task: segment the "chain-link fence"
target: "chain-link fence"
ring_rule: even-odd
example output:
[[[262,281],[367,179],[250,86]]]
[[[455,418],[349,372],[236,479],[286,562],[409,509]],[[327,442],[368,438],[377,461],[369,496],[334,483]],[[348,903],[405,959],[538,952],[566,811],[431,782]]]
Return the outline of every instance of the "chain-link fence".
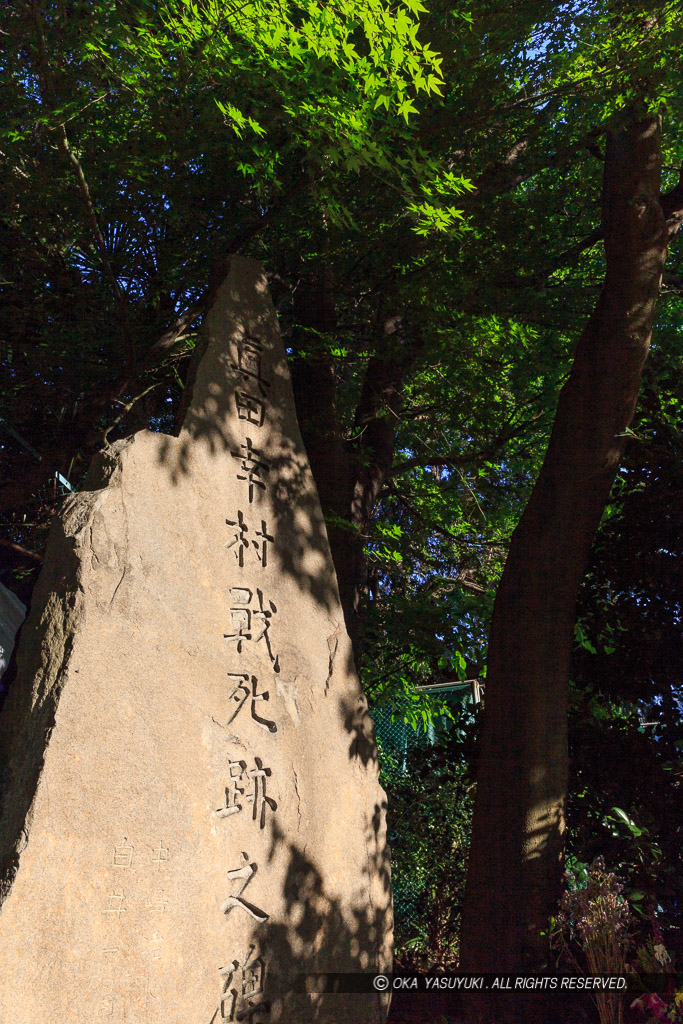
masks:
[[[407,722],[395,708],[384,706],[372,710],[380,755],[383,782],[389,799],[388,838],[391,847],[396,949],[442,950],[452,938],[459,911],[459,901],[464,880],[464,853],[469,825],[469,799],[465,782],[466,766],[462,758],[453,757],[452,738],[465,719],[471,719],[472,705],[479,702],[480,686],[473,682],[431,688],[451,709],[452,715],[434,716],[417,729]]]

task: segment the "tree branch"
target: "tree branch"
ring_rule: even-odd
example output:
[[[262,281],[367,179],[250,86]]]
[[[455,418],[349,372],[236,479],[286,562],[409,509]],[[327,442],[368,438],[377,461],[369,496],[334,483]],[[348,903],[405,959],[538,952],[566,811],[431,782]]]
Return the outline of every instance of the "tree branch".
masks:
[[[176,320],[149,349],[145,361],[146,366],[168,352],[192,323],[200,317],[206,314],[215,301],[217,291],[229,271],[229,257],[217,261],[213,269],[209,285],[200,298],[182,314]],[[303,176],[298,183],[282,195],[258,220],[235,235],[227,246],[229,253],[241,253],[247,245],[267,227],[274,223],[289,206],[292,200],[309,186],[309,179]]]
[[[108,256],[107,248],[92,199],[88,183],[80,160],[71,147],[66,129],[66,122],[62,122],[57,127],[59,147],[71,165],[76,179],[77,189],[86,213],[86,218],[100,256],[103,269],[112,289],[119,316],[124,343],[125,361],[125,372],[128,377],[133,376],[135,369],[135,348],[128,317],[126,294],[120,288]],[[57,96],[53,78],[50,69],[45,40],[40,16],[41,10],[39,3],[33,3],[32,10],[38,53],[37,68],[44,102],[48,102],[54,110],[57,106]]]
[[[532,403],[531,398],[517,406],[509,416],[497,435],[486,448],[470,455],[457,455],[452,453],[444,456],[432,456],[428,455],[405,460],[393,466],[390,475],[392,479],[411,469],[418,467],[446,467],[451,466],[458,469],[487,459],[494,459],[503,447],[514,438],[524,433],[525,429],[530,426],[540,418],[542,412],[537,413],[525,420],[519,420],[515,426],[515,420],[522,409]]]
[[[458,467],[465,466],[491,456],[491,452],[480,452],[471,456],[453,455],[432,457],[434,456],[417,457],[403,461],[394,465],[391,470],[391,479],[415,468],[440,467]]]
[[[662,279],[662,295],[675,295],[679,296],[683,295],[683,274],[665,273]]]
[[[679,176],[679,180],[674,189],[660,198],[660,204],[663,212],[666,219],[670,237],[676,234],[683,221],[683,162],[682,160]]]
[[[519,275],[497,282],[504,287],[541,287],[553,273],[562,268],[573,264],[584,251],[591,248],[604,238],[602,225],[593,228],[586,236],[559,255],[551,264],[550,268],[537,275]],[[674,236],[683,222],[683,164],[682,162],[679,181],[674,189],[660,197],[660,204],[669,227],[670,234]]]
[[[43,564],[43,557],[13,542],[6,539],[0,538],[0,546],[10,550],[19,555],[23,558],[27,558],[39,564]]]
[[[159,386],[160,382],[155,382],[133,398],[130,402],[123,404],[123,410],[106,428],[103,433],[102,438],[104,446],[109,446],[108,436],[111,432],[121,421],[137,402],[147,394]]]

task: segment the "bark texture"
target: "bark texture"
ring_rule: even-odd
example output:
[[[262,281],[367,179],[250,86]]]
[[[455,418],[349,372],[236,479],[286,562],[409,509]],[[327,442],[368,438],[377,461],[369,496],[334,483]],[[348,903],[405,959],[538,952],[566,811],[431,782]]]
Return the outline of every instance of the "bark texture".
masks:
[[[563,860],[567,777],[567,702],[569,663],[578,593],[592,543],[620,461],[625,431],[634,413],[643,365],[646,359],[668,243],[680,222],[680,196],[660,197],[661,129],[658,118],[635,122],[609,140],[605,158],[602,225],[606,256],[606,276],[598,302],[578,345],[570,376],[561,393],[553,430],[540,475],[513,539],[495,602],[489,649],[485,715],[479,756],[478,781],[463,922],[461,967],[466,971],[542,970],[549,954],[544,934],[559,890]],[[496,1007],[491,999],[473,1008],[478,1019],[497,1023],[519,1017],[509,996]]]
[[[345,438],[336,403],[337,387],[334,358],[326,352],[318,357],[308,356],[294,360],[292,378],[299,423],[325,517],[347,631],[352,640],[357,665],[362,659],[362,624],[360,620],[362,599],[368,585],[365,545],[367,531],[383,489],[391,476],[405,383],[419,358],[424,344],[422,333],[399,316],[386,316],[383,321],[375,345],[375,352],[368,362],[355,415],[352,436]],[[311,336],[335,334],[336,322],[333,282],[326,268],[321,268],[300,286],[295,296],[294,313],[298,328]]]

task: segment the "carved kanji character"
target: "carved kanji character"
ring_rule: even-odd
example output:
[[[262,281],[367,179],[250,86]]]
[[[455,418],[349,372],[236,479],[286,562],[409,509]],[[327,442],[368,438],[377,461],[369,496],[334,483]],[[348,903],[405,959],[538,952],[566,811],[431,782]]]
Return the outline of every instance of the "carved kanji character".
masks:
[[[105,913],[115,914],[118,918],[123,913],[127,911],[125,904],[126,900],[125,892],[122,890],[120,893],[114,892],[109,895],[107,907]]]
[[[237,371],[245,383],[256,382],[261,394],[265,398],[271,383],[262,376],[262,365],[263,345],[259,340],[248,336],[238,340],[236,345],[237,353],[237,363],[231,363],[231,367]]]
[[[236,520],[225,519],[226,525],[233,528],[230,539],[225,545],[228,549],[232,549],[239,566],[243,567],[248,556],[255,557],[262,567],[267,567],[268,542],[273,542],[274,538],[268,532],[265,520],[261,520],[261,528],[254,531],[255,539],[249,540],[247,534],[251,532],[242,512],[238,510]]]
[[[262,427],[265,417],[266,402],[245,391],[236,390],[235,395],[235,401],[238,418],[258,427]]]
[[[265,491],[266,485],[261,475],[270,471],[270,465],[260,460],[262,453],[254,447],[251,439],[247,436],[246,443],[240,444],[241,452],[231,451],[232,457],[240,460],[240,467],[241,473],[238,473],[238,480],[247,480],[249,487],[248,498],[250,504],[253,500],[256,486]]]
[[[242,807],[240,802],[240,798],[244,793],[244,789],[238,784],[245,776],[247,766],[245,761],[230,761],[228,766],[229,774],[229,782],[225,789],[225,794],[226,802],[224,807],[217,809],[216,814],[221,818],[230,816],[241,811]]]
[[[240,897],[251,880],[257,869],[256,864],[250,864],[248,854],[242,851],[241,857],[244,862],[241,867],[229,870],[227,874],[228,881],[240,880],[241,884],[237,891],[226,898],[221,907],[222,912],[227,915],[234,907],[242,909],[258,922],[263,924],[270,916]]]
[[[257,677],[246,674],[228,673],[228,678],[236,680],[236,684],[228,699],[237,703],[226,724],[230,725],[240,712],[247,700],[251,702],[251,717],[260,727],[272,734],[277,734],[278,728],[276,724],[257,715],[255,708],[256,702],[269,700],[269,692],[265,691],[259,695],[256,691],[257,683]]]
[[[255,1017],[271,1012],[269,1001],[254,1002],[264,992],[266,964],[261,956],[251,959],[256,950],[255,944],[251,944],[242,965],[235,959],[230,967],[219,968],[219,973],[223,979],[223,990],[217,1011],[222,1021],[237,1022],[245,1021],[249,1024],[256,1024]]]
[[[246,588],[231,588],[230,592],[234,605],[230,610],[232,620],[233,632],[228,634],[224,634],[224,638],[235,643],[240,654],[246,641],[257,643],[264,640],[273,669],[276,673],[280,671],[279,658],[274,655],[269,635],[269,631],[273,615],[278,611],[274,602],[264,600],[263,592],[257,588],[256,593],[258,603],[256,607],[250,606],[252,591]],[[255,624],[252,631],[252,619]]]
[[[253,784],[253,790],[244,798],[253,805],[252,819],[258,821],[261,829],[265,826],[266,805],[274,812],[277,808],[277,802],[266,795],[266,781],[271,775],[273,771],[269,768],[264,768],[260,758],[256,757],[255,762],[256,767],[250,770],[249,774]]]
[[[251,612],[249,605],[252,595],[251,589],[243,588],[231,588],[230,594],[234,605],[230,610],[232,625],[234,632],[229,634],[224,634],[224,638],[236,642],[237,652],[241,654],[244,641],[252,640],[251,627]]]
[[[266,808],[269,807],[271,811],[277,810],[277,803],[266,792],[267,780],[272,774],[271,769],[263,766],[261,759],[257,757],[254,761],[256,766],[247,772],[246,761],[229,761],[229,784],[225,788],[226,801],[225,806],[215,811],[219,818],[224,818],[240,812],[242,808],[242,801],[252,804],[252,819],[259,822],[259,826],[262,830],[265,825]],[[251,788],[247,791],[241,783],[246,784],[251,782]]]
[[[149,910],[160,913],[164,913],[168,905],[168,901],[163,890],[157,890],[150,902],[147,906]]]
[[[122,843],[114,847],[113,854],[113,866],[120,867],[126,868],[131,866],[133,858],[134,848],[127,843],[126,837],[124,837]]]
[[[151,862],[157,865],[157,871],[158,873],[161,869],[162,864],[166,864],[169,859],[169,851],[167,847],[166,849],[160,839],[158,849],[154,853],[154,854]]]

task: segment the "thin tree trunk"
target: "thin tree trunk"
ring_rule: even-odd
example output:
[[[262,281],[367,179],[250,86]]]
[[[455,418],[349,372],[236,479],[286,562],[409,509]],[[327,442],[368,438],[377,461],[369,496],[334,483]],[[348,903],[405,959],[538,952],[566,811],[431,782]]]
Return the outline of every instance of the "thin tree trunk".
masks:
[[[325,352],[318,356],[307,355],[292,362],[292,377],[298,420],[327,523],[328,536],[338,581],[346,627],[353,644],[357,665],[362,661],[362,624],[360,620],[361,601],[369,583],[365,547],[367,530],[384,486],[391,476],[404,385],[423,348],[422,333],[415,329],[405,329],[400,316],[386,317],[374,354],[368,362],[356,412],[352,439],[345,439],[337,409],[334,358]],[[300,285],[295,294],[294,311],[296,323],[311,337],[335,334],[336,317],[331,273],[323,265]],[[308,346],[304,335],[303,350]]]
[[[323,344],[319,355],[305,354],[292,360],[292,380],[298,420],[327,525],[330,546],[339,586],[341,603],[347,630],[357,654],[357,604],[355,600],[356,586],[362,553],[344,522],[348,521],[353,483],[353,470],[352,454],[344,437],[337,409],[337,390],[333,357],[326,352]],[[316,347],[316,335],[331,335],[337,330],[332,277],[327,268],[322,266],[299,285],[294,296],[294,316],[301,338],[300,348]]]
[[[490,637],[484,719],[478,767],[478,781],[463,919],[461,967],[465,971],[542,970],[549,958],[545,932],[559,892],[563,862],[567,776],[567,698],[569,665],[578,593],[591,546],[621,458],[625,431],[632,418],[648,348],[668,242],[680,223],[680,190],[660,199],[661,133],[659,119],[651,117],[633,124],[609,140],[605,159],[602,226],[605,240],[606,277],[598,302],[579,343],[568,382],[562,389],[551,438],[537,483],[514,535],[495,603]],[[473,1006],[478,1019],[499,1023],[520,1017],[510,997],[496,1005],[490,998]]]

